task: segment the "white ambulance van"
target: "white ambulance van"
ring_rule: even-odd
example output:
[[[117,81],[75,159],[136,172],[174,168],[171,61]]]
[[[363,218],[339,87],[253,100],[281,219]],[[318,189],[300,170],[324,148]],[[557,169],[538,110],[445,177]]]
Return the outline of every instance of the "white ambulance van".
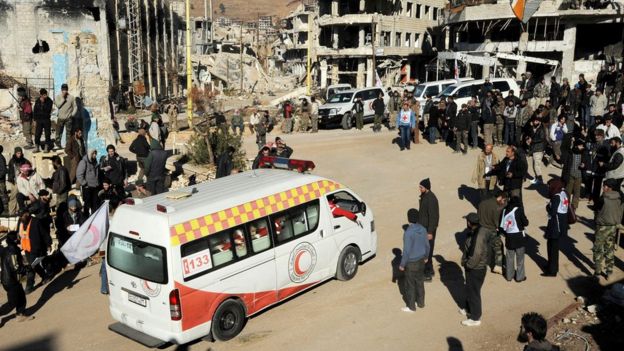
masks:
[[[357,274],[358,264],[376,255],[377,239],[372,211],[353,191],[334,181],[313,175],[273,169],[261,169],[237,174],[175,191],[133,201],[118,208],[111,222],[107,247],[107,264],[110,295],[110,312],[117,322],[108,328],[152,348],[169,342],[179,344],[206,337],[223,341],[235,337],[242,329],[248,317],[279,302],[329,279],[349,280]],[[334,207],[357,214],[357,220],[331,215]]]

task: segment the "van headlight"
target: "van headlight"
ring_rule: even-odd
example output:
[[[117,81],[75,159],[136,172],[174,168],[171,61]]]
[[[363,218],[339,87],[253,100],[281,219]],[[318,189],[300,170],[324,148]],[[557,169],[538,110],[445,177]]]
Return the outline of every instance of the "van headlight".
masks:
[[[341,110],[341,108],[332,108],[331,110],[330,108],[329,115],[337,115]]]

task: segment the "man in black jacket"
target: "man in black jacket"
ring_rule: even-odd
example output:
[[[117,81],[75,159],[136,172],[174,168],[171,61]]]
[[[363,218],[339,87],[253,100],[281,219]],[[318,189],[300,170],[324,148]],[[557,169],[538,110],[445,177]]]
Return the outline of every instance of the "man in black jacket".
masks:
[[[526,141],[529,148],[529,152],[533,159],[533,168],[535,177],[532,182],[532,184],[539,184],[543,183],[541,170],[541,166],[545,148],[546,140],[544,128],[540,119],[535,115],[532,120],[532,127],[529,131]]]
[[[566,192],[573,198],[571,203],[574,209],[577,210],[581,195],[581,186],[583,178],[583,175],[590,166],[590,159],[589,154],[585,149],[585,140],[578,138],[574,140],[574,145],[564,161],[561,178],[566,186]]]
[[[144,125],[140,125],[138,129],[138,134],[134,141],[130,144],[129,151],[135,154],[137,160],[137,164],[139,171],[137,179],[137,183],[141,183],[144,181],[145,173],[144,169],[145,167],[144,163],[150,152],[150,144],[147,139],[146,134],[146,130]]]
[[[0,144],[0,214],[8,214],[9,206],[9,200],[7,194],[6,181],[6,177],[8,170],[6,160],[3,154],[3,148]]]
[[[38,151],[43,145],[44,151],[47,151],[53,148],[53,143],[51,137],[51,116],[53,105],[53,101],[48,96],[47,89],[40,89],[40,97],[35,102],[33,110],[33,116],[36,123],[35,136],[35,143]],[[45,132],[45,143],[41,145],[40,141],[42,132]]]
[[[118,194],[124,198],[125,191],[124,189],[127,184],[127,172],[125,159],[116,153],[115,147],[112,144],[107,146],[107,155],[102,157],[100,161],[100,169],[103,173],[104,176],[110,179]]]
[[[166,161],[168,157],[167,153],[157,141],[152,139],[151,145],[151,149],[148,156],[145,160],[145,171],[147,178],[147,187],[153,196],[154,195],[162,193],[166,191],[164,183],[166,170]]]
[[[517,151],[515,146],[508,146],[506,149],[506,156],[494,169],[486,174],[486,176],[496,175],[503,186],[503,190],[508,194],[508,197],[512,197],[516,196],[522,199],[522,185],[526,171],[524,164],[517,156]]]
[[[465,270],[466,278],[466,296],[465,307],[461,308],[459,313],[469,318],[461,322],[465,326],[479,326],[481,322],[482,309],[481,290],[487,272],[488,256],[488,238],[485,231],[480,230],[479,217],[477,213],[471,213],[466,216],[468,233],[462,252],[463,252],[461,263]]]
[[[385,103],[383,99],[385,93],[381,92],[380,91],[378,98],[373,101],[372,106],[372,107],[374,111],[374,122],[373,131],[376,132],[380,132],[381,130],[381,125],[385,111]]]
[[[457,115],[451,122],[452,126],[455,136],[455,153],[463,152],[464,155],[466,155],[468,151],[468,133],[471,121],[471,114],[468,110],[468,106],[466,104],[462,104],[460,112]],[[464,145],[464,150],[461,149],[461,143],[465,144]]]
[[[425,266],[425,281],[431,282],[434,275],[432,260],[437,229],[439,222],[439,207],[438,200],[434,193],[431,190],[431,183],[428,177],[420,182],[419,186],[420,194],[421,192],[419,207],[419,224],[426,228],[430,247],[428,260]]]
[[[454,101],[454,98],[450,95],[447,100],[446,108],[443,119],[441,125],[441,132],[443,140],[447,146],[451,143],[449,136],[449,131],[452,127],[452,121],[456,118],[458,110],[457,105]],[[453,135],[450,136],[453,138]]]
[[[56,205],[58,209],[59,204],[66,202],[68,197],[68,193],[71,188],[71,184],[68,169],[63,165],[59,156],[54,156],[52,159],[53,168],[55,170],[52,176],[53,181],[52,186],[53,193],[56,194]]]
[[[25,315],[26,301],[26,296],[18,276],[26,272],[26,267],[24,267],[21,251],[17,244],[17,233],[14,231],[8,233],[6,239],[6,248],[0,246],[0,280],[4,289],[7,293],[7,297],[9,306],[16,309],[16,317],[18,322],[31,320],[35,317]]]
[[[225,152],[221,154],[218,160],[217,167],[216,178],[220,178],[228,176],[232,173],[233,167],[233,156],[236,150],[232,146],[228,146]]]

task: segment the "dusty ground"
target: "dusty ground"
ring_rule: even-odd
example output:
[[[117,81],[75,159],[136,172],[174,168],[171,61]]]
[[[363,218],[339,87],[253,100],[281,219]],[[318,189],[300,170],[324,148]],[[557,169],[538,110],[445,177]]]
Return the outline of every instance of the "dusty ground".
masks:
[[[542,278],[537,263],[544,262],[545,246],[542,227],[546,224],[545,199],[537,190],[524,190],[524,199],[529,220],[530,248],[526,263],[528,280],[522,284],[506,282],[501,276],[488,273],[483,290],[484,313],[482,326],[477,328],[462,327],[457,302],[462,300],[463,272],[458,264],[460,256],[457,241],[465,225],[462,215],[474,210],[475,194],[470,180],[477,152],[472,150],[467,157],[454,154],[442,145],[421,144],[401,153],[391,142],[396,134],[389,132],[374,134],[368,129],[363,132],[335,130],[313,134],[285,136],[285,141],[295,149],[293,158],[310,159],[316,162],[317,168],[314,173],[334,179],[351,188],[364,198],[375,213],[379,237],[378,256],[362,266],[354,280],[347,282],[330,281],[250,320],[239,338],[226,343],[199,342],[179,349],[202,350],[334,350],[389,350],[404,349],[437,350],[517,350],[522,348],[516,341],[521,314],[528,311],[538,311],[549,318],[574,301],[576,294],[582,294],[586,275],[590,272],[592,231],[585,220],[592,217],[583,201],[578,212],[582,220],[572,228],[570,236],[576,241],[575,248],[567,247],[561,257],[560,277]],[[98,267],[89,267],[77,273],[69,272],[57,277],[54,282],[28,296],[30,309],[35,312],[36,319],[23,325],[4,316],[0,349],[55,350],[142,350],[142,346],[108,331],[106,326],[113,322],[108,313],[107,298],[99,294]],[[439,199],[442,217],[438,233],[434,263],[437,273],[433,282],[426,285],[426,307],[412,315],[401,312],[402,302],[397,286],[391,280],[392,248],[401,247],[402,226],[406,221],[406,210],[418,205],[418,181],[428,176]],[[620,249],[615,279],[621,279],[624,255]],[[253,136],[246,136],[246,145],[251,157],[254,151]],[[545,174],[559,173],[552,166]],[[7,300],[2,291],[0,303]],[[503,148],[495,150],[502,157]]]

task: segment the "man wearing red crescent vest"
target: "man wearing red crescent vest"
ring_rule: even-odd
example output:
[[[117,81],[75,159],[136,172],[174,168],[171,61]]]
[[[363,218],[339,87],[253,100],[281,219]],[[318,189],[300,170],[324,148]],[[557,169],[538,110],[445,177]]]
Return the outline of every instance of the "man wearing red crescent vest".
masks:
[[[25,254],[27,260],[30,265],[30,269],[27,272],[27,281],[25,291],[27,295],[34,290],[35,274],[36,273],[41,277],[43,285],[50,280],[41,262],[33,266],[33,264],[37,258],[46,256],[48,246],[41,246],[51,242],[51,238],[49,241],[42,237],[39,228],[40,223],[32,218],[30,211],[24,210],[21,215],[18,227],[18,232],[20,239],[20,245]]]

